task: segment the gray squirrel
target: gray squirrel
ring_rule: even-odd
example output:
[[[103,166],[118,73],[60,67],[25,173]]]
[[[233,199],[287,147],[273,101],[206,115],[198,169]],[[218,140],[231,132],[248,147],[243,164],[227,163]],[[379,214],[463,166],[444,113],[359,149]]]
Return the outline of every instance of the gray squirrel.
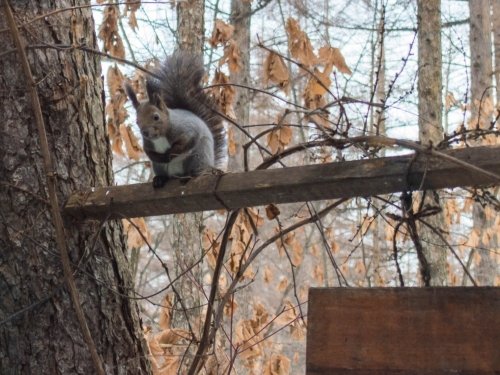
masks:
[[[133,89],[127,82],[124,87],[136,111],[137,122],[143,139],[143,149],[151,161],[154,173],[153,188],[162,188],[171,177],[192,177],[197,176],[208,170],[218,168],[223,158],[223,152],[225,148],[225,136],[221,118],[216,112],[216,105],[213,99],[204,92],[201,83],[204,73],[202,57],[186,51],[176,51],[163,62],[146,80],[146,88],[148,100],[139,102]]]

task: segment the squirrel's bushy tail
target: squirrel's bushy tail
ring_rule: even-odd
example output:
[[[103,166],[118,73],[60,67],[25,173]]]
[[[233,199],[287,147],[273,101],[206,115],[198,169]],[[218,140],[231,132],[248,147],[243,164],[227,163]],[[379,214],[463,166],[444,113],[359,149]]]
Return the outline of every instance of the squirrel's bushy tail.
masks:
[[[201,83],[205,72],[201,55],[196,55],[190,52],[177,50],[165,60],[154,73],[154,77],[148,78],[148,84],[155,91],[159,92],[167,107],[171,109],[184,109],[193,113],[199,117],[206,123],[214,137],[214,148],[216,152],[216,161],[215,165],[219,168],[222,161],[225,157],[224,152],[226,148],[225,133],[221,117],[216,113],[219,109],[213,99],[204,91]]]

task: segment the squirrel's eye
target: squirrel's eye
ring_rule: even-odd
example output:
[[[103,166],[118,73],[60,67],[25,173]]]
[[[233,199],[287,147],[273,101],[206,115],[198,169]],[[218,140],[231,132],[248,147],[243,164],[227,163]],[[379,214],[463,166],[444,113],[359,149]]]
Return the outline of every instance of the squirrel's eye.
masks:
[[[154,113],[153,117],[154,121],[158,121],[160,118],[159,114],[158,113]]]

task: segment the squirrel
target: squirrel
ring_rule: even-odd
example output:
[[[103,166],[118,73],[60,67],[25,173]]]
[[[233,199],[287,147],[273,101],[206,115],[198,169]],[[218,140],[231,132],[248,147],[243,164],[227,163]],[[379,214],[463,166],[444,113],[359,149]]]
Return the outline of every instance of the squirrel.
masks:
[[[163,62],[146,80],[146,88],[148,99],[140,102],[130,84],[125,83],[125,90],[135,109],[137,121],[143,140],[143,149],[151,161],[154,173],[153,188],[162,188],[171,177],[195,177],[210,169],[217,169],[224,158],[225,138],[221,117],[217,114],[215,101],[204,92],[201,83],[205,72],[202,61],[202,57],[185,51],[176,51]]]

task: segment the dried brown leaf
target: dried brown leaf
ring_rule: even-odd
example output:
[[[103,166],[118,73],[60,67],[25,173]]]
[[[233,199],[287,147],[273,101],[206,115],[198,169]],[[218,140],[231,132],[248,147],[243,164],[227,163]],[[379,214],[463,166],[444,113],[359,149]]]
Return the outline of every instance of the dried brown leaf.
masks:
[[[239,47],[234,40],[231,39],[224,48],[224,54],[219,63],[219,67],[226,63],[230,71],[230,72],[234,73],[240,71],[242,66],[241,53]]]
[[[131,28],[134,32],[138,29],[138,25],[136,15],[137,9],[138,11],[141,6],[141,1],[137,1],[133,0],[131,1],[126,1],[125,8],[124,16],[129,18],[128,19],[128,23]]]
[[[173,295],[173,294],[168,293],[170,294],[166,294],[164,299],[163,300],[159,318],[159,325],[162,330],[166,329],[171,328],[171,324],[172,312],[174,296]]]
[[[290,373],[291,367],[291,362],[289,358],[284,355],[280,354],[272,354],[268,361],[264,365],[264,370],[263,375],[286,375]]]
[[[216,264],[216,260],[219,253],[220,247],[220,241],[217,240],[217,234],[209,228],[206,228],[203,236],[202,243],[204,251],[207,252],[207,259],[208,263],[213,270]]]
[[[124,142],[128,157],[133,160],[139,160],[143,151],[141,146],[130,126],[126,126],[122,124],[120,127],[120,134],[123,141]]]
[[[315,65],[317,62],[317,58],[313,51],[312,45],[307,35],[301,30],[300,26],[296,20],[290,17],[287,21],[286,28],[288,39],[288,47],[290,52],[292,56],[305,66],[309,67]]]
[[[264,283],[268,284],[273,281],[274,274],[270,267],[267,264],[264,268],[263,277]]]
[[[448,110],[452,108],[453,107],[457,106],[458,102],[454,96],[455,95],[451,92],[447,92],[446,96],[445,97],[445,109]]]
[[[322,285],[324,282],[324,268],[323,266],[318,264],[318,265],[315,266],[313,270],[313,278],[316,282],[318,285]]]
[[[288,95],[290,91],[290,82],[289,73],[288,69],[283,60],[282,57],[272,52],[270,52],[264,62],[264,83],[267,85],[269,81],[270,81],[276,84]]]
[[[118,31],[118,27],[119,7],[116,5],[112,5],[110,4],[105,7],[103,15],[103,19],[99,29],[98,37],[103,41],[103,46],[104,52],[106,52],[113,56],[120,58],[125,58],[125,51],[122,39]]]
[[[292,128],[287,125],[282,125],[280,126],[276,126],[267,136],[267,142],[268,146],[273,154],[276,154],[283,151],[288,146],[291,141],[292,137]]]
[[[229,79],[227,75],[218,70],[216,70],[212,83],[213,86],[211,90],[213,96],[215,101],[218,106],[222,111],[226,115],[231,118],[235,118],[233,104],[235,97],[236,92],[234,88],[229,83]]]
[[[215,47],[224,44],[229,41],[233,34],[234,30],[234,26],[226,23],[220,19],[216,19],[215,22],[214,27],[211,38],[209,40],[210,46]]]
[[[112,152],[117,155],[124,156],[125,156],[125,154],[122,147],[123,146],[123,142],[120,134],[119,127],[115,126],[115,124],[108,118],[107,124],[108,134],[111,141],[112,147]]]
[[[261,339],[261,333],[255,331],[254,324],[252,320],[240,320],[236,325],[236,341],[235,346],[239,348],[240,358],[248,362],[257,359],[261,356],[263,351]]]
[[[352,73],[346,63],[345,59],[341,52],[339,48],[325,46],[320,48],[319,53],[319,61],[326,66],[332,64],[342,73],[351,75]]]
[[[237,144],[235,140],[233,127],[230,127],[228,130],[227,143],[228,143],[227,148],[228,146],[228,155],[231,156],[235,156],[237,151]]]
[[[122,220],[124,228],[124,231],[127,237],[127,244],[129,248],[139,248],[146,244],[145,240],[149,243],[151,240],[151,236],[144,218],[134,218],[130,219]]]
[[[156,335],[158,343],[162,346],[167,345],[171,345],[176,343],[180,340],[189,340],[191,336],[187,330],[179,329],[175,329],[167,328],[162,331]]]
[[[284,292],[289,284],[288,279],[284,278],[283,279],[282,278],[278,284],[277,289],[280,292]]]

